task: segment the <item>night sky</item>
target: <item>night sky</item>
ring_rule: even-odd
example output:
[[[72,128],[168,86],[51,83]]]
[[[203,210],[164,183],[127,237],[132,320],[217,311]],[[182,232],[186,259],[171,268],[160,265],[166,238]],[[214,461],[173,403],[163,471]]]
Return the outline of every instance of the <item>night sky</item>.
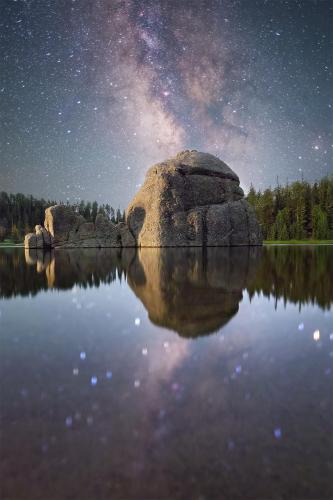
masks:
[[[184,149],[197,149],[215,154],[228,163],[240,176],[242,187],[247,190],[251,182],[258,188],[276,185],[277,175],[281,183],[302,178],[312,181],[333,172],[332,95],[332,37],[333,9],[331,0],[155,0],[147,1],[123,0],[2,0],[0,22],[1,41],[0,96],[0,190],[24,193],[46,198],[75,201],[79,199],[110,203],[123,209],[143,181],[146,169],[152,164],[165,159]]]

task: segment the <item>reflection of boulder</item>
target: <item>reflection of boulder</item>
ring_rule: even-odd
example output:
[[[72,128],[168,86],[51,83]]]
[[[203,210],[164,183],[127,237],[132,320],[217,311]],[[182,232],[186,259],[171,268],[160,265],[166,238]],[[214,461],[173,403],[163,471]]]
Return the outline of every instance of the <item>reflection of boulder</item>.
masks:
[[[119,249],[83,249],[61,250],[54,250],[46,252],[38,249],[25,249],[25,255],[26,263],[30,266],[35,265],[38,273],[44,271],[47,279],[47,284],[48,288],[69,289],[75,285],[88,286],[99,286],[100,283],[110,283],[123,273],[124,267],[129,265],[135,254],[135,249],[126,249],[126,255],[122,255]]]
[[[184,336],[196,336],[212,332],[223,326],[237,313],[239,304],[242,298],[242,291],[255,271],[260,249],[256,248],[211,248],[173,249],[148,249],[140,250],[128,270],[128,283],[147,309],[151,321],[157,325],[172,329]]]
[[[46,252],[39,249],[26,249],[24,258],[21,249],[1,251],[0,256],[0,297],[35,294],[50,287],[57,289],[69,289],[76,285],[86,287],[96,287],[103,283],[111,283],[122,276],[127,277],[129,285],[145,306],[152,321],[158,324],[175,330],[184,335],[194,335],[215,330],[236,313],[243,289],[247,289],[251,298],[256,293],[301,305],[311,303],[330,310],[333,300],[333,288],[331,276],[333,272],[333,250],[331,246],[311,247],[252,247],[141,249],[58,249]]]
[[[196,336],[212,332],[223,326],[237,313],[239,303],[242,298],[242,292],[255,272],[260,248],[204,248],[133,249],[87,249],[57,250],[45,253],[39,250],[25,250],[26,262],[30,265],[35,263],[37,272],[45,271],[48,288],[68,289],[77,284],[83,286],[98,286],[100,282],[110,283],[123,273],[127,276],[128,284],[147,309],[151,321],[160,326],[172,329],[185,336]]]
[[[54,258],[54,250],[47,251],[40,249],[35,249],[31,248],[31,249],[25,248],[25,260],[28,265],[36,265],[36,270],[40,273],[47,269],[51,262]]]
[[[223,161],[210,154],[187,150],[180,153],[174,157],[151,167],[148,171],[143,185],[126,210],[126,223],[113,224],[104,214],[98,214],[94,222],[89,222],[69,206],[56,205],[46,209],[44,227],[36,225],[35,232],[25,236],[25,248],[76,247],[167,247],[171,246],[188,247],[262,245],[262,235],[253,209],[245,199],[243,191],[239,185],[239,177]]]
[[[43,249],[25,248],[25,259],[26,263],[30,266],[35,266],[37,273],[41,273],[45,272],[46,279],[48,288],[53,288],[55,285],[55,265],[54,250],[45,251]]]

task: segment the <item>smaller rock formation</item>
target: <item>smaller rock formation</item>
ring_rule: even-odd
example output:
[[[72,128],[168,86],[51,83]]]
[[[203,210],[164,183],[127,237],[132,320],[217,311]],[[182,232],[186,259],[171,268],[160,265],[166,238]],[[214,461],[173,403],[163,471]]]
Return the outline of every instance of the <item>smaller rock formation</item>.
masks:
[[[37,248],[41,249],[46,248],[51,248],[53,243],[51,234],[43,227],[40,225],[35,225],[35,233],[30,233],[25,236],[25,248]]]
[[[40,226],[35,226],[35,233],[31,233],[26,235],[24,244],[26,248],[42,248],[65,247],[63,248],[90,247],[132,247],[136,246],[135,240],[124,223],[115,224],[102,214],[98,214],[94,223],[86,221],[84,217],[74,212],[73,208],[63,205],[56,205],[46,209],[45,216],[44,227]]]

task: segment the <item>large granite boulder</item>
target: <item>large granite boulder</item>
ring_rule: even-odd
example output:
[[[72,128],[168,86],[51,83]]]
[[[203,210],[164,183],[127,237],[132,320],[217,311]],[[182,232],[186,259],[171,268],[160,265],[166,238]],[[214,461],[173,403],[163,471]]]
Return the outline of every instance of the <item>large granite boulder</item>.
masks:
[[[28,234],[25,239],[25,248],[76,247],[155,247],[180,246],[184,247],[205,246],[261,245],[262,241],[261,231],[253,209],[244,198],[244,194],[239,185],[239,178],[224,162],[210,154],[193,151],[184,151],[175,157],[153,166],[148,171],[143,185],[126,210],[126,223],[115,224],[102,214],[98,214],[94,222],[87,221],[70,207],[63,205],[56,205],[46,209],[44,227],[36,226],[34,234]]]
[[[244,198],[244,194],[239,185],[239,177],[224,162],[210,154],[193,151],[184,151],[173,158],[153,166],[148,170],[144,184],[126,210],[126,222],[138,245],[144,247],[185,246],[220,246],[243,245],[260,245],[262,241],[261,231],[253,209]]]

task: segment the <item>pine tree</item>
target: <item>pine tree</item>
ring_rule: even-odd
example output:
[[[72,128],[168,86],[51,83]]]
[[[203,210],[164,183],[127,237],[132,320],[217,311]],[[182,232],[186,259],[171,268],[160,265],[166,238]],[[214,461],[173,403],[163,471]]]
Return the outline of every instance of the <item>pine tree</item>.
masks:
[[[323,211],[319,205],[314,205],[312,213],[312,235],[313,239],[326,239],[328,236],[328,231],[329,233],[327,214]]]
[[[95,201],[92,203],[91,216],[92,221],[95,221],[98,211],[98,203]]]
[[[11,231],[11,237],[15,243],[19,242],[20,238],[20,233],[16,224],[12,224]]]
[[[273,239],[284,237],[300,239],[312,238],[314,234],[326,234],[325,238],[333,238],[333,176],[322,179],[319,183],[316,183],[312,186],[303,180],[288,184],[284,187],[278,184],[273,190],[267,189],[262,194],[259,190],[257,193],[252,184],[247,198],[250,204],[254,207],[259,223],[261,226],[264,238]],[[314,210],[315,205],[319,207],[321,211],[319,213],[317,208]],[[282,215],[278,215],[284,210],[286,210]]]
[[[118,207],[116,214],[116,223],[118,223],[122,221],[122,214],[119,208]]]
[[[91,221],[91,203],[89,202],[87,203],[86,204],[84,210],[84,215],[83,213],[84,218],[88,221]]]
[[[3,241],[5,239],[6,233],[6,228],[2,225],[0,225],[0,241]]]
[[[247,196],[247,200],[252,206],[256,206],[257,197],[256,192],[252,184],[253,183],[251,183],[249,192]]]
[[[288,240],[290,236],[289,229],[289,212],[288,208],[284,208],[283,210],[279,211],[279,212],[276,219],[276,236],[278,240]]]

